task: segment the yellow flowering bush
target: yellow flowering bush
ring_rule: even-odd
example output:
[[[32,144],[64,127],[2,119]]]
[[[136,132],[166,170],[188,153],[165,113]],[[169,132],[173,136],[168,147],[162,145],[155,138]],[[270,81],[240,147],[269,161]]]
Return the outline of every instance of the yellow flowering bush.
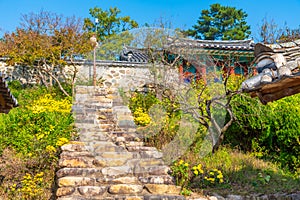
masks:
[[[135,123],[138,125],[144,126],[148,125],[151,121],[151,120],[150,116],[146,113],[144,112],[142,108],[137,108],[134,112],[133,114]]]
[[[49,89],[37,86],[30,88],[21,88],[15,97],[17,98],[20,106],[11,110],[7,115],[0,115],[0,154],[8,151],[13,153],[7,155],[18,158],[4,164],[1,168],[1,173],[7,174],[2,182],[0,189],[0,196],[6,199],[49,199],[53,191],[54,179],[59,157],[60,146],[68,142],[76,133],[74,126],[74,119],[71,111],[72,99],[64,96],[55,88]],[[17,165],[12,167],[9,165]],[[24,172],[28,172],[25,176]]]
[[[190,169],[189,168],[189,164],[183,160],[179,160],[179,161],[173,163],[173,165],[171,167],[172,172],[172,176],[174,176],[176,180],[176,184],[183,187],[188,184],[189,178],[189,173]]]
[[[61,146],[68,143],[70,141],[66,138],[59,138],[56,144],[56,146],[60,147]]]
[[[193,167],[192,166],[192,170],[195,176],[196,176],[200,175],[204,173],[204,171],[202,167],[202,164],[199,164],[197,165]]]
[[[43,190],[43,184],[44,178],[43,180],[44,172],[40,172],[33,176],[31,174],[27,173],[23,176],[23,180],[21,182],[21,187],[16,184],[13,184],[10,188],[10,193],[15,193],[19,194],[16,196],[20,196],[20,199],[32,200],[36,199],[40,196],[42,196]]]
[[[27,107],[31,110],[32,110],[33,113],[52,112],[66,113],[70,113],[71,111],[71,103],[68,99],[56,100],[55,100],[51,94],[47,94],[36,100],[32,103],[34,104]]]
[[[205,177],[204,176],[204,181],[209,185],[215,185],[219,183],[223,183],[224,182],[223,175],[221,171],[217,169],[212,169],[212,171],[211,169]]]
[[[216,169],[205,169],[201,163],[193,166],[194,167],[190,167],[189,163],[188,163],[181,159],[173,163],[171,167],[172,172],[172,176],[174,176],[177,185],[181,186],[184,190],[185,189],[191,185],[192,182],[194,186],[196,185],[201,188],[209,186],[217,186],[215,185],[224,183],[224,179],[223,174],[220,170]]]
[[[57,149],[55,147],[51,145],[47,145],[46,147],[46,151],[48,154],[50,158],[55,158],[55,153],[56,155]]]

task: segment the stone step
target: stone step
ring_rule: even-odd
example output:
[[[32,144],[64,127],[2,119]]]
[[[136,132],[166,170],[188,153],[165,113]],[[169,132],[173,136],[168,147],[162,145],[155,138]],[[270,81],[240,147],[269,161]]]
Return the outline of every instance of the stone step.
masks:
[[[99,108],[97,111],[97,113],[101,115],[102,114],[108,114],[108,115],[112,114],[113,110],[112,108]]]
[[[70,141],[69,143],[62,146],[61,145],[61,150],[67,152],[88,152],[88,148],[86,146],[84,142],[74,141]]]
[[[140,183],[137,177],[133,176],[128,176],[129,175],[125,176],[119,177],[118,178],[110,176],[111,177],[104,176],[106,177],[97,178],[97,182],[100,183],[102,183],[106,185],[117,184],[140,184]]]
[[[80,140],[86,143],[97,141],[109,141],[109,137],[108,134],[104,133],[94,133],[88,132],[90,133],[81,133],[79,136]]]
[[[97,121],[99,124],[111,124],[115,125],[115,123],[111,120],[113,119],[99,119],[99,118],[98,116]]]
[[[112,139],[115,143],[116,145],[121,146],[125,148],[127,148],[129,146],[143,146],[144,144],[144,142],[132,141],[130,140],[139,140],[135,138],[130,138],[128,139],[127,137],[127,139],[123,137],[115,137],[117,138],[112,138]],[[128,140],[130,141],[127,141]]]
[[[171,185],[175,185],[174,183],[175,181],[173,177],[168,175],[149,176],[144,175],[139,177],[139,181],[143,184],[157,184],[161,185],[162,184]]]
[[[71,156],[68,156],[62,155],[59,160],[59,167],[64,168],[62,167],[66,167],[71,168],[69,167],[78,168],[89,168],[98,167],[102,167],[102,164],[92,156],[80,156],[76,155],[69,157]]]
[[[104,177],[116,178],[123,177],[127,177],[129,176],[134,177],[134,170],[132,166],[124,165],[120,165],[116,166],[111,166],[105,167],[102,169],[102,173]]]
[[[56,172],[56,176],[59,178],[69,176],[76,177],[74,176],[82,177],[80,176],[84,177],[97,178],[103,177],[102,170],[97,168],[69,168],[65,167],[60,169]]]
[[[76,122],[75,120],[75,126],[79,131],[79,133],[81,129],[98,129],[100,132],[101,130],[99,128],[99,125],[95,123],[84,123]]]
[[[70,195],[70,196],[59,197],[57,200],[185,200],[187,199],[183,196],[177,195],[147,195],[143,196],[133,195],[129,195],[121,196],[123,195],[118,195],[114,197],[112,196],[108,197],[98,196],[89,196],[87,197]],[[204,199],[197,199],[200,200],[204,200]],[[90,190],[89,193],[91,193]],[[206,198],[205,200],[208,200]]]
[[[111,98],[107,98],[107,97],[103,95],[101,95],[94,97],[93,100],[99,103],[111,103],[112,105],[113,101]]]
[[[185,200],[186,198],[184,196],[176,195],[145,195],[143,198],[143,200]]]
[[[135,131],[135,129],[131,130],[131,132],[123,130],[123,129],[118,128],[118,131],[115,130],[111,132],[112,137],[118,137],[133,138],[137,138],[138,136]]]
[[[99,163],[103,163],[103,166],[106,167],[117,166],[121,166],[125,165],[128,159],[126,158],[103,158],[103,157],[96,154],[95,157],[95,158]]]
[[[115,126],[115,124],[99,124],[99,129],[101,130],[105,129],[103,130],[109,129],[113,130]]]
[[[94,152],[98,153],[111,152],[122,152],[126,151],[126,149],[120,146],[115,145],[113,142],[103,141],[104,142],[99,141],[95,141],[88,144],[94,148]]]
[[[129,146],[131,142],[134,145],[140,146],[145,144],[143,143],[144,144],[139,143],[143,140],[142,139],[134,130],[131,130],[131,132],[127,132],[123,130],[118,130],[120,131],[114,131],[110,133],[111,139],[117,143],[122,143],[123,146],[124,141],[126,144],[127,142]],[[138,142],[135,145],[134,143],[134,142]]]
[[[144,146],[129,146],[125,148],[130,152],[136,151],[140,152],[145,151],[156,151],[158,150],[154,147]]]

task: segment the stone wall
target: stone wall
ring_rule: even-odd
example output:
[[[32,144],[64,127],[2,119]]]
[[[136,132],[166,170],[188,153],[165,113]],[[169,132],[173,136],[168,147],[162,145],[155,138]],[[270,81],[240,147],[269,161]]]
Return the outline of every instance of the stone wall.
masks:
[[[172,84],[172,82],[177,82],[179,79],[178,69],[170,69],[166,70],[166,67],[161,65],[148,64],[144,63],[133,63],[118,61],[98,61],[96,65],[96,69],[97,79],[102,79],[104,86],[107,87],[121,88],[125,90],[131,90],[142,86],[147,83],[168,84]],[[78,77],[79,81],[83,79],[92,79],[93,73],[93,64],[87,62],[80,66]]]
[[[97,61],[96,66],[97,82],[104,84],[105,87],[121,88],[126,91],[135,89],[144,85],[148,83],[164,84],[171,84],[175,82],[178,82],[179,78],[178,69],[170,69],[166,70],[166,66],[143,63],[132,63],[124,61]],[[37,83],[37,77],[35,74],[35,70],[22,66],[8,66],[2,61],[0,61],[0,73],[5,74],[5,76],[11,80],[21,80],[22,83]],[[89,61],[82,61],[76,63],[76,67],[78,71],[77,78],[77,83],[87,85],[92,83],[93,73],[93,63]],[[73,70],[73,66],[65,66],[65,74],[70,74]],[[54,73],[60,73],[57,69]]]

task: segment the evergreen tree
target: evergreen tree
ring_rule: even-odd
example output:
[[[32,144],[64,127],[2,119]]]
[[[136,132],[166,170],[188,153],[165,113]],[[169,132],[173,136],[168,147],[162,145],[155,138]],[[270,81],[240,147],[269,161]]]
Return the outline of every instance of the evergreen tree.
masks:
[[[198,20],[196,24],[190,29],[186,31],[187,35],[195,37],[196,39],[217,40],[240,40],[248,38],[251,32],[250,30],[250,26],[248,26],[245,20],[247,15],[244,11],[240,9],[236,9],[235,7],[223,6],[219,4],[212,4],[209,10],[202,10],[201,15]]]
[[[98,40],[102,41],[106,39],[110,36],[138,27],[138,23],[130,18],[129,16],[120,17],[119,14],[122,12],[116,7],[112,7],[108,10],[104,10],[98,7],[94,7],[89,10],[90,14],[92,18],[98,19],[98,22],[94,23],[90,18],[85,18],[84,21],[84,28],[90,32],[95,32]]]

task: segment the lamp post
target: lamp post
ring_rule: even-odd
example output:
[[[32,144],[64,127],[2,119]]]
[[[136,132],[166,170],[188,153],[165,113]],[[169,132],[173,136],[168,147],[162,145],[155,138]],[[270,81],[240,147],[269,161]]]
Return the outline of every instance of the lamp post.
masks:
[[[94,48],[93,49],[93,86],[96,86],[96,77],[97,79],[96,70],[96,49],[98,45],[97,38],[97,25],[99,21],[98,22],[98,18],[95,18],[95,33],[90,39],[91,42]]]
[[[97,78],[96,71],[96,49],[98,45],[97,39],[95,35],[93,35],[90,39],[91,42],[94,48],[93,49],[93,86],[96,86],[96,76]]]

